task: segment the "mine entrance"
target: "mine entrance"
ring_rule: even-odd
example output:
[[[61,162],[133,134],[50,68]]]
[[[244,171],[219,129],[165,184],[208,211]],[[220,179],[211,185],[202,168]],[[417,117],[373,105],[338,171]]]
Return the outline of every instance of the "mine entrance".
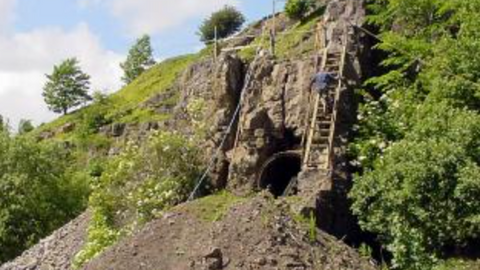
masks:
[[[258,183],[260,188],[267,189],[276,197],[294,194],[296,188],[292,186],[296,184],[296,178],[301,170],[301,156],[297,153],[292,153],[286,152],[277,154],[265,162],[260,174]],[[288,189],[289,194],[284,194]]]

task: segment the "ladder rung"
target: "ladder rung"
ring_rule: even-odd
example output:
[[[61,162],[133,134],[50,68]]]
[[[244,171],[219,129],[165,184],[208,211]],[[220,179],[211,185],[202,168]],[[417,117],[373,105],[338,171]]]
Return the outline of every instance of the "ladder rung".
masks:
[[[322,115],[318,115],[317,118],[317,122],[322,122],[330,120],[330,117],[328,116]]]
[[[330,51],[329,50],[328,55],[336,56],[340,56],[342,53],[343,52],[337,51]]]
[[[316,145],[327,148],[328,144],[327,146],[328,140],[328,136],[327,138],[323,137],[318,138],[317,136],[317,138],[313,138],[313,141]]]

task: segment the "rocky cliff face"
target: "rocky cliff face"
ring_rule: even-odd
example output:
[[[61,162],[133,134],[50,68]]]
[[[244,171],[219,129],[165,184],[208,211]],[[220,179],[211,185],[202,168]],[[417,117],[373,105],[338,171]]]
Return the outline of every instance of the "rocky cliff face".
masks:
[[[300,60],[287,61],[278,63],[271,57],[265,56],[256,59],[251,65],[252,79],[246,87],[245,90],[238,134],[237,146],[228,153],[231,162],[229,178],[229,188],[238,192],[243,191],[247,192],[257,188],[257,179],[263,164],[269,157],[279,152],[297,149],[300,145],[301,138],[304,133],[305,121],[308,105],[310,77],[315,73],[313,57]]]
[[[302,155],[302,147],[301,143],[305,136],[309,103],[312,98],[310,86],[311,76],[316,73],[316,55],[305,55],[300,59],[291,59],[279,61],[267,53],[263,53],[250,64],[248,72],[252,73],[252,80],[245,85],[236,145],[227,154],[229,166],[228,188],[239,193],[245,193],[267,187],[262,178],[267,164],[273,164],[272,157],[283,157],[289,153],[301,161]],[[341,51],[347,37],[347,55],[344,80],[345,86],[341,91],[336,133],[334,142],[335,152],[335,168],[333,181],[326,177],[328,172],[318,169],[312,170],[303,169],[298,176],[299,181],[298,186],[299,192],[314,211],[322,211],[324,227],[339,235],[349,230],[345,225],[348,221],[346,195],[350,182],[345,154],[351,128],[355,120],[356,107],[353,97],[353,90],[360,85],[364,73],[368,73],[364,68],[365,64],[363,61],[368,53],[368,47],[363,44],[364,36],[352,25],[362,25],[365,15],[364,2],[351,0],[329,1],[323,21],[327,43],[333,51]],[[287,166],[296,162],[292,160],[275,169],[287,172]],[[272,179],[268,182],[273,185],[279,180]],[[335,216],[325,214],[327,212],[336,212]]]

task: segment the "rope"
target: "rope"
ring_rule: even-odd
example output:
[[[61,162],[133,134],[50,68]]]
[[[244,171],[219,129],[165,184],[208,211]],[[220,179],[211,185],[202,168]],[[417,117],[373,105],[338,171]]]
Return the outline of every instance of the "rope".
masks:
[[[195,198],[196,194],[207,178],[208,174],[210,173],[214,166],[217,160],[221,153],[222,149],[225,144],[238,116],[239,116],[242,106],[243,98],[245,94],[246,90],[250,83],[251,78],[253,71],[251,68],[247,74],[243,88],[241,92],[241,97],[239,102],[234,113],[226,131],[225,135],[222,140],[214,155],[211,159],[207,168],[203,174],[199,179],[194,189],[187,200],[190,201]],[[254,60],[252,63],[256,62]],[[257,55],[258,57],[258,52]]]

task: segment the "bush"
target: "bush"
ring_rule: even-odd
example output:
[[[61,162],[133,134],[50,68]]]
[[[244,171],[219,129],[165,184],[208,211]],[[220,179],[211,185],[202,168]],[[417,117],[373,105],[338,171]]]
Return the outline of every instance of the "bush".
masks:
[[[302,20],[310,10],[312,7],[314,3],[312,0],[288,0],[285,7],[285,11],[288,17],[294,20]]]
[[[450,108],[446,105],[435,104],[435,106],[426,106],[416,115],[412,132],[408,133],[405,139],[389,146],[384,150],[383,157],[375,162],[372,169],[365,172],[361,177],[357,177],[351,196],[354,201],[353,210],[360,218],[360,223],[363,228],[381,235],[388,248],[394,255],[394,266],[406,269],[428,269],[433,266],[444,247],[466,244],[469,239],[477,237],[480,230],[480,200],[480,182],[478,178],[480,171],[480,116],[472,112]]]
[[[354,186],[351,195],[354,201],[353,208],[363,228],[379,234],[381,243],[394,254],[393,265],[395,269],[432,269],[438,258],[457,256],[453,251],[467,247],[472,239],[478,239],[480,228],[480,181],[478,177],[480,170],[480,99],[478,93],[478,83],[480,79],[480,54],[479,33],[475,26],[479,21],[480,1],[434,0],[402,0],[398,1],[371,1],[369,22],[379,29],[383,41],[377,46],[387,54],[380,68],[386,73],[368,81],[370,95],[366,94],[359,118],[358,135],[352,148],[357,158],[354,163],[360,166],[360,175],[355,177]]]
[[[85,200],[88,190],[85,185],[83,175],[70,172],[68,165],[70,158],[68,154],[60,145],[39,143],[23,136],[14,138],[9,137],[6,133],[0,131],[0,258],[0,263],[12,259],[47,235],[79,214],[84,208]]]
[[[99,178],[95,178],[92,183],[93,192],[90,198],[90,206],[93,212],[93,219],[88,231],[88,241],[83,250],[76,256],[74,266],[79,267],[101,253],[108,247],[113,244],[121,237],[128,234],[142,224],[160,215],[166,209],[186,200],[200,174],[201,164],[197,150],[192,141],[181,135],[169,132],[161,132],[151,137],[147,145],[140,147],[130,143],[120,155],[109,162],[105,167]]]
[[[224,8],[214,13],[207,19],[202,24],[199,29],[199,36],[201,37],[201,41],[207,43],[215,38],[215,26],[217,29],[217,38],[225,38],[233,34],[238,31],[245,22],[245,18],[242,13],[238,11],[235,7],[225,6]]]

